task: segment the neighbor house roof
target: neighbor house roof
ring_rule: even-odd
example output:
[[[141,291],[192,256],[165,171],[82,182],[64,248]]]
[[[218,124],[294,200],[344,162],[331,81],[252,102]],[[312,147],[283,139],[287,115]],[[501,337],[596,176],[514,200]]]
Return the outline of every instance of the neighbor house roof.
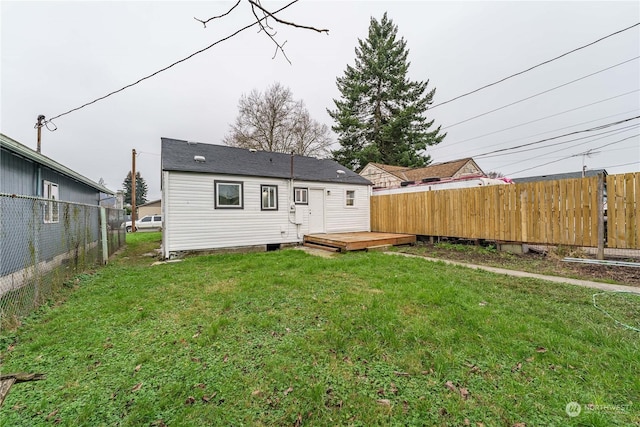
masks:
[[[0,146],[17,155],[47,167],[59,173],[84,184],[106,194],[115,195],[115,192],[103,186],[57,162],[52,159],[37,152],[7,136],[0,133]]]
[[[544,175],[535,176],[519,178],[512,178],[512,182],[519,183],[534,182],[552,180],[569,179],[582,178],[582,172],[570,172],[568,173],[563,173]],[[596,176],[601,173],[605,176],[609,173],[604,169],[585,170],[585,177],[591,177]]]
[[[158,200],[149,201],[143,204],[139,205],[137,205],[138,208],[152,205],[157,203],[161,203],[161,199],[156,199]]]
[[[411,168],[381,164],[377,163],[370,163],[373,165],[399,178],[404,181],[418,181],[424,178],[431,177],[448,178],[453,176],[470,161],[475,163],[472,158],[465,158],[461,159],[433,164],[422,168]]]
[[[251,150],[220,145],[190,142],[167,138],[161,138],[162,144],[161,162],[163,171],[174,171],[208,173],[228,175],[255,176],[279,178],[292,178],[296,180],[347,183],[361,185],[371,185],[371,182],[345,167],[332,160],[295,155],[293,159],[293,177],[291,173],[292,156],[290,154]],[[196,156],[203,156],[205,161],[196,161]]]

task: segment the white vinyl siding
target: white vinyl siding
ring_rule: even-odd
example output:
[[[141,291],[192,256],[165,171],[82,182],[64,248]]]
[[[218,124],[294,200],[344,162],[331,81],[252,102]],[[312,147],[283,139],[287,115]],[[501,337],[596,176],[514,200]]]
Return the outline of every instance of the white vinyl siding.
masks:
[[[333,183],[309,182],[296,181],[292,184],[286,179],[258,177],[224,176],[211,174],[164,171],[163,194],[164,224],[163,240],[165,256],[177,251],[199,250],[300,242],[308,231],[308,205],[294,205],[297,210],[302,210],[304,224],[298,225],[294,224],[295,213],[289,208],[294,199],[294,187],[321,189],[325,192],[324,205],[326,232],[355,231],[369,231],[369,187]],[[212,191],[215,181],[234,181],[243,183],[244,209],[216,209]],[[266,186],[277,186],[277,210],[262,210],[262,190]],[[345,190],[356,188],[355,207],[344,207]]]

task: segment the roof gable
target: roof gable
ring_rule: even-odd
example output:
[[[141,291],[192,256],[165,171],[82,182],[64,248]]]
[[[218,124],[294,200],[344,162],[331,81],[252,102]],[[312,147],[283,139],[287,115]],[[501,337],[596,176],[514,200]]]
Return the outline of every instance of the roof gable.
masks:
[[[479,173],[484,174],[471,157],[461,159],[433,164],[425,167],[415,168],[387,165],[376,163],[370,163],[367,165],[372,165],[390,174],[395,176],[404,181],[418,181],[424,178],[432,177],[447,178],[452,177],[466,165],[470,162],[480,171]]]
[[[306,181],[335,182],[362,185],[372,185],[369,181],[347,168],[332,160],[272,152],[250,150],[227,146],[190,142],[168,138],[161,138],[162,144],[161,162],[163,171],[175,171],[247,176],[258,176],[278,178],[290,178]],[[196,156],[202,156],[205,161],[196,161]]]

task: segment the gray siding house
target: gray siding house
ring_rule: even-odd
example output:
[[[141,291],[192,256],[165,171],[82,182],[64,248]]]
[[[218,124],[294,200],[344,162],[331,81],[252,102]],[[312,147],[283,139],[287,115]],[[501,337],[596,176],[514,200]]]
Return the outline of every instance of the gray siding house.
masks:
[[[370,231],[370,208],[371,182],[332,160],[280,153],[260,151],[162,138],[162,200],[163,222],[163,255],[168,258],[178,252],[229,248],[248,247],[268,249],[302,242],[305,234]]]
[[[99,205],[101,196],[114,196],[114,192],[5,135],[0,134],[0,261],[0,296],[8,289],[14,289],[34,274],[31,270],[50,271],[62,262],[62,258],[72,256],[70,252],[74,251],[76,258],[89,246],[96,247],[99,236]]]

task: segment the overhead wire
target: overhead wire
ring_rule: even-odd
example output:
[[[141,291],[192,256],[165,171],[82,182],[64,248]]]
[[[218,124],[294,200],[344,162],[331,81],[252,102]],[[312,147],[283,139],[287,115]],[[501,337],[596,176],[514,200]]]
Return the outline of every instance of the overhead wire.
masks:
[[[640,21],[630,26],[614,32],[589,43],[576,48],[550,59],[508,76],[500,79],[494,82],[468,92],[429,107],[430,110],[478,92],[485,89],[503,82],[507,80],[530,71],[564,57],[568,55],[593,45],[611,37],[629,30],[640,25]]]
[[[606,71],[625,64],[640,58],[640,55],[619,63],[600,70],[565,83],[535,94],[502,106],[466,119],[444,127],[442,127],[442,131],[451,128],[470,121],[504,109],[520,103],[539,96],[580,81]]]
[[[625,132],[630,129],[626,129],[621,131],[598,138],[593,139],[589,141],[583,141],[577,144],[576,144],[545,153],[545,155],[552,154],[563,151],[573,148],[600,140],[608,138]],[[504,165],[500,166],[500,168],[505,168],[519,164],[532,161],[529,157],[528,159],[524,160],[520,160]],[[573,142],[582,138],[571,140],[565,142]],[[640,125],[635,126],[631,129],[637,129]],[[564,159],[566,156],[560,157],[552,157],[555,158],[560,158]],[[640,135],[640,134],[636,134],[630,138]],[[550,158],[545,156],[539,158]],[[548,147],[539,147],[542,148],[551,148],[547,146]]]
[[[555,146],[564,144],[580,140],[588,139],[597,136],[606,135],[601,138],[596,138],[595,140],[603,139],[617,134],[626,132],[626,131],[640,127],[640,123],[635,125],[631,125],[623,128],[606,131],[598,134],[585,136],[561,142],[555,143]],[[538,146],[540,147],[526,148],[521,150],[515,151],[511,151],[488,155],[478,155],[474,157],[488,158],[509,155],[541,149],[550,148],[550,146]],[[583,141],[580,145],[586,142],[592,142],[594,140],[590,141]]]
[[[549,141],[561,138],[586,132],[590,132],[604,129],[620,124],[628,122],[633,120],[637,120],[640,116],[635,116],[626,119],[601,125],[596,127],[570,132],[565,134],[539,140],[515,146],[491,151],[473,156],[478,157],[486,156],[492,154],[516,149],[538,144]]]
[[[157,75],[177,65],[190,59],[199,54],[204,52],[221,43],[254,26],[259,24],[259,22],[267,18],[267,16],[259,20],[247,25],[203,48],[179,60],[148,75],[141,78],[134,82],[124,86],[105,95],[95,99],[80,106],[57,115],[45,121],[46,123],[79,110],[102,100],[125,90]],[[300,0],[294,0],[276,11],[272,12],[272,14],[278,13],[294,4]]]
[[[513,175],[530,170],[545,166],[565,160],[582,154],[580,153],[571,155],[555,160],[527,168],[517,171],[508,173],[508,175]],[[590,149],[594,150],[602,148],[622,142],[626,140],[640,136],[640,134],[637,134],[630,137],[625,138],[597,147]]]
[[[627,92],[580,106],[526,122],[474,137],[458,141],[445,145],[438,145],[431,148],[431,151],[437,150],[443,148],[447,148],[466,142],[510,130],[533,123],[541,121],[585,108],[605,102],[625,96],[630,94],[639,92],[640,88]],[[542,134],[565,129],[574,126],[568,126],[566,127],[544,132],[515,140],[508,141],[503,143],[513,142]],[[604,117],[590,121],[584,122],[579,124],[584,124],[603,119],[608,118],[627,113],[636,111],[639,109],[635,109],[626,112]]]

